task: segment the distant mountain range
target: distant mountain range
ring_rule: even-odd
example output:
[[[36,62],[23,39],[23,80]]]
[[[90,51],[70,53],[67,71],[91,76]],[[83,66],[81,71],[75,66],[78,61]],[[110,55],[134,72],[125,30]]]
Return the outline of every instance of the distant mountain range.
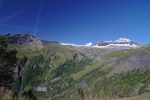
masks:
[[[31,34],[13,34],[7,33],[9,34],[4,34],[4,36],[7,36],[9,41],[9,43],[14,44],[20,44],[18,45],[26,44],[30,44],[43,45],[41,46],[45,45],[54,44],[67,45],[79,47],[88,47],[103,48],[119,48],[117,47],[122,48],[120,47],[125,48],[135,48],[140,46],[141,45],[129,39],[125,38],[119,38],[118,40],[112,41],[101,41],[94,44],[90,42],[84,45],[81,45],[69,43],[60,43],[56,41],[51,41],[43,40]]]
[[[112,41],[104,41],[98,42],[94,44],[93,44],[90,42],[84,45],[80,45],[68,43],[62,43],[60,44],[65,45],[80,46],[90,47],[103,48],[109,48],[124,47],[135,48],[140,46],[141,45],[129,39],[125,38],[119,38],[118,40]]]

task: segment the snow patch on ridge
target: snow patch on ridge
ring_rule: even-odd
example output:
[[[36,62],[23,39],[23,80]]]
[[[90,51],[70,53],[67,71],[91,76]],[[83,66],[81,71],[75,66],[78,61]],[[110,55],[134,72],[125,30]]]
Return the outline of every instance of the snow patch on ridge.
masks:
[[[61,45],[65,45],[76,46],[82,46],[84,45],[80,45],[71,43],[60,43]]]
[[[86,44],[84,45],[86,46],[90,46],[94,45],[90,42]]]
[[[125,38],[120,38],[117,40],[114,41],[116,42],[131,42],[132,40]]]

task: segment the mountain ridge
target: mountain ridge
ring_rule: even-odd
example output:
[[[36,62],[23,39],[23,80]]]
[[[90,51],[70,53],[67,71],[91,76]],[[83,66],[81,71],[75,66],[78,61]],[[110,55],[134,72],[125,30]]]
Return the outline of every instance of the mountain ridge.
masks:
[[[1,36],[6,36],[8,39],[10,44],[20,44],[18,45],[26,44],[30,44],[34,43],[32,44],[47,45],[52,44],[67,45],[78,47],[87,47],[102,48],[123,48],[121,47],[126,48],[134,48],[142,46],[140,45],[142,44],[138,44],[138,43],[126,38],[120,38],[114,41],[100,41],[96,43],[92,43],[90,42],[84,45],[77,44],[71,43],[60,43],[56,41],[45,40],[38,38],[38,37],[31,34],[21,34],[23,33],[16,34],[6,33],[8,34],[4,34],[0,35]]]
[[[41,42],[42,45],[55,44],[60,44],[56,41],[50,41],[41,39],[36,36],[35,36],[31,34],[24,34],[20,33],[14,34],[9,33],[5,34],[1,34],[0,36],[6,36],[8,38],[8,42],[11,44],[19,44],[19,45],[31,43],[37,42]]]

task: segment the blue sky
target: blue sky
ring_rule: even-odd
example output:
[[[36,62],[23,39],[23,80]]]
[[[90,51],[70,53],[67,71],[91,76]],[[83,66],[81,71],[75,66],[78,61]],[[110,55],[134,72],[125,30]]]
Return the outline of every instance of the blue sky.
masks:
[[[103,40],[114,40],[118,38],[123,37],[131,39],[140,43],[150,43],[150,0],[0,0],[0,33],[8,33],[6,32],[15,33],[26,33],[35,34],[39,37],[43,39],[50,40],[55,40],[61,42],[66,42],[80,44],[84,44],[88,42],[95,42]]]

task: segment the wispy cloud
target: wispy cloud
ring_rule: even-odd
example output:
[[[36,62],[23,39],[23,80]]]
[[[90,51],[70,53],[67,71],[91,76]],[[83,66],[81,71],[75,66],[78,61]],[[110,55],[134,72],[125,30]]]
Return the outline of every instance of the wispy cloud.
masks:
[[[33,31],[33,29],[31,28],[19,26],[14,25],[10,25],[0,24],[0,27],[5,27],[18,29],[25,29],[23,30]]]
[[[38,28],[41,15],[41,13],[43,9],[44,4],[44,0],[38,0],[40,1],[39,4],[40,4],[39,7],[37,14],[35,25],[34,30],[34,35],[36,35]]]
[[[84,45],[79,44],[67,43],[60,43],[61,45],[65,45],[78,46],[86,46],[87,47],[92,46],[92,43],[90,42]]]
[[[85,45],[81,45],[69,43],[61,43],[61,45],[65,45],[76,46],[83,46]]]
[[[11,15],[4,18],[0,20],[0,23],[3,23],[7,21],[11,20],[16,17],[20,15],[23,11],[19,11],[15,13],[14,13]]]

